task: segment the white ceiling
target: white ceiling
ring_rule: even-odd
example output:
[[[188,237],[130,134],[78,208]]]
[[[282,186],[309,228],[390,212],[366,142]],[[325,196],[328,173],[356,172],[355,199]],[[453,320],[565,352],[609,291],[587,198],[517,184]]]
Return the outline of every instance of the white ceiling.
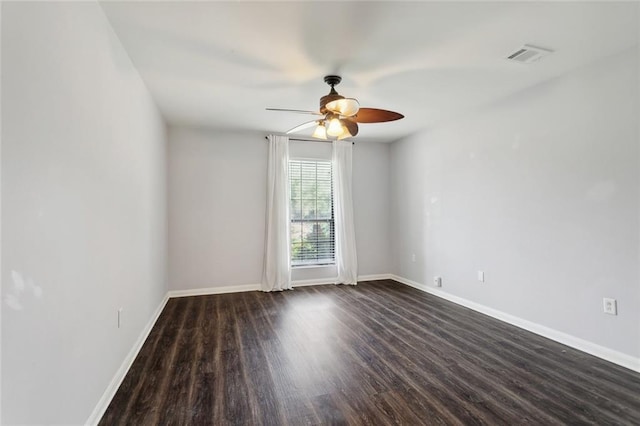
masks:
[[[362,124],[357,140],[391,141],[560,75],[581,66],[637,45],[639,37],[639,3],[535,2],[516,3],[500,2],[424,2],[322,2],[102,2],[103,9],[168,122],[226,129],[281,133],[311,118],[304,115],[265,111],[265,107],[317,110],[320,97],[330,90],[323,80],[323,75],[337,73],[344,78],[336,90],[343,95],[357,98],[362,106],[393,110],[404,114],[407,118],[392,123]],[[530,65],[509,62],[504,58],[525,43],[556,50],[552,55]]]

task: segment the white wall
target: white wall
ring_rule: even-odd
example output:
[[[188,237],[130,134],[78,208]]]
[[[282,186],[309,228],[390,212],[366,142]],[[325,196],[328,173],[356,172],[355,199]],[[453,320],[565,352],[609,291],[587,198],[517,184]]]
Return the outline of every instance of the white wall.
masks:
[[[176,127],[169,130],[169,272],[171,290],[183,290],[256,284],[260,283],[263,263],[266,190],[267,144],[263,134],[230,132]],[[390,268],[388,237],[388,145],[363,143],[355,145],[354,160],[354,195],[357,248],[361,275],[388,273]],[[291,155],[310,158],[331,158],[330,144],[291,142]],[[295,269],[292,275],[293,280],[319,280],[335,277],[335,268]]]
[[[442,291],[634,357],[640,356],[640,282],[639,271],[640,201],[638,52],[631,50],[520,93],[468,116],[392,144],[391,152],[391,227],[395,274],[429,286],[434,276],[443,276]],[[602,297],[618,299],[619,316],[603,314]],[[475,277],[478,270],[486,271],[486,283],[480,283]]]
[[[359,276],[382,274],[388,274],[391,270],[391,249],[389,241],[389,220],[390,204],[389,163],[390,145],[385,143],[373,143],[361,142],[356,139],[353,155],[353,182],[354,216],[358,262]]]
[[[1,155],[2,149],[1,144],[2,138],[2,83],[1,85],[2,77],[2,57],[1,53],[2,35],[2,4],[0,4],[0,425],[2,422],[2,364],[1,360],[2,348],[2,301],[3,297],[1,279],[3,271],[2,268],[2,251],[1,253],[2,245],[1,243],[2,239],[2,228],[1,224],[2,220],[2,178],[1,180],[2,172],[2,167],[1,169],[2,159]]]
[[[164,124],[138,74],[113,33],[99,5],[92,3],[2,3],[2,350],[2,424],[84,424],[166,293],[166,149]],[[122,328],[117,329],[117,308],[124,308]]]
[[[259,283],[262,273],[262,255],[264,247],[266,188],[266,162],[267,148],[263,134],[238,134],[182,128],[170,128],[168,156],[169,172],[168,186],[169,206],[169,286],[171,290],[180,290]]]

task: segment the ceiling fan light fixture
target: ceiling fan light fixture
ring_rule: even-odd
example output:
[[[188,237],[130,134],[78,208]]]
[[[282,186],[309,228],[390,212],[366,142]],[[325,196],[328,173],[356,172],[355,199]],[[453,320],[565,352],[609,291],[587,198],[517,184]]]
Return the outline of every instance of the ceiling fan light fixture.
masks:
[[[351,137],[352,137],[352,135],[346,127],[347,126],[343,126],[343,131],[342,135],[338,136],[337,139],[340,140],[345,139]]]
[[[360,107],[358,101],[353,98],[346,98],[335,91],[335,86],[341,82],[342,78],[336,75],[326,75],[324,81],[332,88],[328,94],[320,98],[320,107],[318,112],[292,109],[268,108],[266,110],[281,111],[286,111],[298,113],[310,114],[322,117],[297,126],[287,132],[287,135],[315,126],[313,137],[319,139],[343,139],[357,136],[359,132],[358,123],[380,123],[398,120],[405,117],[401,114],[393,111],[371,108]]]
[[[339,119],[334,117],[329,122],[327,129],[327,134],[330,136],[336,137],[342,135],[344,131],[343,126]]]
[[[321,121],[317,126],[313,133],[312,137],[325,140],[327,139],[327,134],[326,129],[323,123]]]
[[[349,117],[353,116],[358,113],[359,107],[359,103],[356,99],[352,98],[344,98],[342,99],[338,99],[330,102],[325,105],[326,109],[334,113],[339,114],[343,116]]]

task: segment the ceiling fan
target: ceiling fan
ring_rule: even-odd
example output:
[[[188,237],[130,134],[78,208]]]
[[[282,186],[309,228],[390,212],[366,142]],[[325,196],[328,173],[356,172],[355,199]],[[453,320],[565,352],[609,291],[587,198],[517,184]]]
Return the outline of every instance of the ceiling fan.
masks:
[[[402,114],[386,110],[371,108],[360,108],[358,100],[351,98],[346,98],[336,92],[335,87],[341,82],[342,78],[336,75],[326,75],[323,80],[331,87],[329,94],[320,97],[320,112],[289,109],[265,108],[270,111],[281,111],[317,115],[316,119],[299,125],[287,131],[287,135],[315,126],[313,137],[326,140],[330,137],[338,139],[343,139],[356,136],[358,132],[358,123],[375,123],[392,121],[404,118]]]

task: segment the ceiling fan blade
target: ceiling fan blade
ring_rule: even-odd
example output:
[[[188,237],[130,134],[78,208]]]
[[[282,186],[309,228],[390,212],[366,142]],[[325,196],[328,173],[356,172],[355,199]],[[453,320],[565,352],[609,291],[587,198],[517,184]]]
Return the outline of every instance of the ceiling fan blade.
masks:
[[[403,115],[396,112],[386,110],[371,108],[360,108],[355,116],[350,118],[352,120],[359,123],[371,123],[386,122],[398,120],[404,118]]]
[[[305,114],[308,114],[322,116],[323,114],[318,113],[320,112],[312,111],[301,110],[291,109],[269,108],[266,108],[266,110],[270,111],[289,112]]]
[[[299,125],[287,131],[286,134],[289,134],[294,133],[307,128],[312,127],[318,124],[318,120],[314,120]]]
[[[337,99],[326,104],[325,107],[327,110],[333,113],[348,117],[353,116],[357,114],[359,109],[359,103],[356,99],[352,98],[343,98],[341,99]]]
[[[355,137],[358,134],[359,128],[357,123],[353,121],[349,120],[341,120],[342,124],[346,127],[349,132],[351,137]]]

